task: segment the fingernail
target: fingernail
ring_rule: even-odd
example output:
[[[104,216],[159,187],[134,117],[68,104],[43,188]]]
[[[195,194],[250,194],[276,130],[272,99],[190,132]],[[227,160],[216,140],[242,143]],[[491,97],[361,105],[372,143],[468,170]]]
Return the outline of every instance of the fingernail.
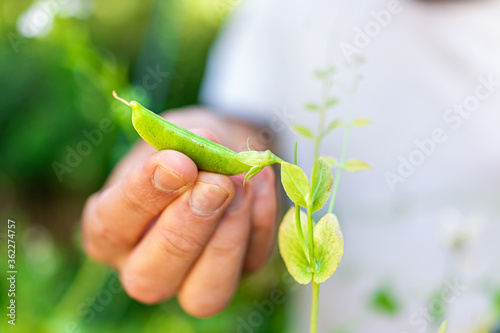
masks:
[[[171,192],[177,190],[186,185],[186,182],[178,175],[166,168],[160,165],[158,165],[155,170],[152,177],[153,183],[156,188],[161,191],[166,192]]]
[[[234,182],[235,189],[235,193],[233,198],[230,204],[227,209],[227,211],[236,211],[242,206],[245,201],[246,195],[246,191],[250,188],[251,184],[247,183],[245,187],[244,188],[242,183],[238,181]]]
[[[270,187],[270,183],[267,176],[267,171],[263,170],[251,179],[254,189],[256,195],[264,194],[264,193],[268,192]],[[274,186],[274,184],[271,185]]]
[[[227,199],[230,193],[228,193],[218,186],[201,182],[197,182],[194,187],[190,199],[190,204],[193,211],[199,215],[204,216],[211,215],[221,207]]]

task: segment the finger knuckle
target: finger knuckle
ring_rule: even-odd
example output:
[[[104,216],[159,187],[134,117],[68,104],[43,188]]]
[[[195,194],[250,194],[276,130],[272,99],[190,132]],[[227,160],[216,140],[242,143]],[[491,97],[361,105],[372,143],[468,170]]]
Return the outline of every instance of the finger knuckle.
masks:
[[[115,244],[119,242],[116,238],[111,235],[111,231],[105,227],[98,216],[97,216],[95,208],[97,203],[97,197],[94,195],[87,201],[82,218],[82,247],[85,254],[91,259],[99,262],[108,263],[108,258],[100,245],[109,242]]]
[[[199,240],[195,237],[185,232],[174,230],[165,226],[160,225],[158,231],[161,237],[160,245],[164,251],[182,259],[191,259],[196,256],[203,250],[204,244]]]
[[[105,246],[102,245],[103,240],[97,239],[94,237],[90,237],[84,233],[82,241],[82,247],[84,252],[89,258],[93,260],[116,268],[117,267],[118,259],[116,255],[107,250]]]
[[[125,278],[122,277],[122,284],[125,291],[131,298],[141,303],[151,305],[159,303],[171,297],[174,292],[164,293],[160,293],[157,288],[155,288],[153,284],[147,281],[143,278],[135,275],[131,276],[128,276]]]
[[[136,191],[122,191],[122,195],[125,202],[129,210],[137,213],[142,216],[154,216],[158,213],[156,207],[152,203],[156,204],[156,202],[149,200],[154,198],[147,198],[143,192],[140,196]]]
[[[86,237],[84,237],[83,242],[83,250],[86,255],[91,259],[98,262],[105,262],[105,259],[101,251],[99,251],[94,242],[89,239]]]
[[[209,249],[212,254],[218,257],[223,257],[231,259],[237,259],[240,255],[239,251],[236,250],[243,245],[243,241],[238,239],[224,239],[222,240],[218,240],[213,242],[209,245]]]
[[[213,316],[221,312],[226,308],[229,301],[221,297],[217,297],[217,296],[208,291],[201,293],[197,293],[198,295],[202,294],[207,296],[201,297],[191,297],[183,295],[185,297],[179,297],[180,304],[184,311],[194,317],[205,318]]]
[[[90,237],[97,239],[104,244],[106,244],[112,247],[125,247],[130,244],[130,240],[124,238],[119,235],[116,231],[112,230],[109,226],[103,219],[97,216],[91,221],[91,233]]]

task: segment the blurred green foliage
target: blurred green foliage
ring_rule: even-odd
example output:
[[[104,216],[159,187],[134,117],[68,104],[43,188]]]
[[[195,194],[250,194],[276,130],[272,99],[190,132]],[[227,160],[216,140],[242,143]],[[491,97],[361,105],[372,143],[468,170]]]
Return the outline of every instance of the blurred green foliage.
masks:
[[[131,126],[129,110],[111,98],[111,90],[117,90],[126,98],[133,98],[157,111],[196,103],[208,51],[226,15],[233,7],[231,0],[165,1],[110,0],[106,1],[76,0],[53,0],[45,1],[8,0],[0,2],[0,61],[0,155],[0,216],[3,228],[8,217],[16,221],[17,263],[17,332],[235,332],[240,319],[257,312],[255,302],[268,299],[272,289],[288,290],[282,279],[283,267],[276,262],[258,275],[245,281],[232,305],[222,314],[209,319],[195,319],[185,314],[174,300],[155,306],[145,306],[130,299],[119,287],[116,275],[108,269],[86,259],[79,247],[78,220],[85,199],[93,192],[100,188],[110,171],[137,138]],[[263,317],[263,323],[251,328],[253,332],[282,332],[283,305],[277,305],[272,315]],[[43,8],[27,23],[29,33],[43,26],[48,27],[45,34],[28,38],[21,19],[32,8]],[[88,146],[81,145],[85,141],[90,142],[86,133],[100,131],[102,120],[112,120],[112,130],[101,133],[103,138]],[[90,147],[92,153],[80,155],[81,160],[68,166],[68,152]],[[4,268],[0,274],[0,290],[6,290],[7,281]],[[0,230],[1,252],[6,253],[5,230]],[[1,309],[6,309],[8,299],[3,291],[0,296]],[[53,162],[65,165],[68,169],[58,175]],[[0,323],[0,331],[4,332],[11,328],[4,319]],[[158,69],[165,75],[152,75]]]
[[[380,313],[387,315],[394,315],[399,312],[401,307],[395,291],[388,285],[385,285],[378,288],[372,295],[370,300],[370,304],[371,308]]]
[[[2,160],[0,170],[13,180],[17,188],[29,189],[35,181],[40,186],[86,192],[97,189],[124,149],[115,154],[114,149],[120,133],[115,131],[85,159],[83,164],[67,174],[64,181],[59,182],[50,163],[64,159],[67,146],[73,147],[84,138],[82,131],[97,128],[101,118],[110,117],[117,121],[117,114],[110,112],[114,103],[110,94],[113,89],[131,91],[132,95],[151,107],[151,97],[160,95],[162,100],[155,103],[155,110],[182,106],[196,103],[207,52],[220,25],[220,17],[211,1],[161,1],[122,1],[92,2],[94,7],[89,17],[85,19],[56,17],[53,28],[47,36],[25,39],[16,28],[16,21],[31,3],[26,1],[8,1],[1,4],[2,19],[0,31],[4,37],[0,42],[0,70],[3,77],[0,83],[0,90],[3,97],[0,112],[1,154],[9,157]],[[145,89],[144,80],[149,70],[157,68],[167,72],[170,89],[161,85],[152,89]],[[128,114],[120,108],[124,121],[119,123],[130,130]],[[149,24],[150,15],[157,25]]]
[[[500,317],[500,290],[497,290],[493,295],[493,306],[494,310],[498,317]]]

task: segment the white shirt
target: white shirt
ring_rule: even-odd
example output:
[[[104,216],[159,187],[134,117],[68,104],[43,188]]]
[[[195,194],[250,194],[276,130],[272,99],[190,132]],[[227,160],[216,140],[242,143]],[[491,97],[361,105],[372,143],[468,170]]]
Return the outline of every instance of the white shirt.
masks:
[[[355,49],[367,60],[359,69],[363,76],[355,95],[354,118],[369,118],[374,124],[353,130],[348,156],[371,163],[374,169],[358,173],[343,173],[336,208],[345,238],[345,254],[338,270],[331,279],[321,285],[319,321],[319,332],[326,332],[341,325],[355,332],[430,332],[436,329],[418,310],[440,302],[446,305],[450,332],[461,331],[475,327],[488,316],[493,289],[484,286],[497,282],[500,275],[500,247],[498,243],[500,207],[500,0],[466,1],[404,1],[254,0],[245,2],[229,22],[212,53],[202,95],[204,102],[213,108],[272,127],[278,134],[278,154],[288,160],[292,160],[293,146],[298,137],[287,128],[293,122],[317,129],[317,116],[303,109],[304,103],[320,101],[321,84],[313,75],[314,71],[334,65],[337,69],[334,80],[348,86],[353,78],[352,69],[346,65],[345,51]],[[383,285],[388,285],[400,302],[401,308],[395,317],[380,315],[368,305],[371,295]],[[309,302],[298,302],[290,312],[289,320],[298,332],[307,331]],[[329,120],[346,116],[348,95],[335,83],[331,93],[341,101],[329,114]],[[343,135],[342,130],[337,130],[322,144],[322,153],[339,157]],[[461,256],[454,255],[447,244],[456,234],[456,229],[467,233],[470,244]],[[299,139],[299,164],[310,173],[313,147],[310,141]],[[431,297],[435,292],[456,280],[460,287],[454,300]],[[310,291],[303,287],[296,297],[309,299]],[[452,108],[463,104],[461,114]]]

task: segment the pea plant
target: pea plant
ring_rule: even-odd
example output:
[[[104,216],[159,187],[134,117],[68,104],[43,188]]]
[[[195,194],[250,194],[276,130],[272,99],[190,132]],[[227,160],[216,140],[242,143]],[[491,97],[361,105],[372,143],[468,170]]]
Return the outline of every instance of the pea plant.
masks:
[[[343,234],[337,217],[333,212],[343,170],[353,173],[372,168],[368,163],[355,159],[347,159],[347,152],[352,129],[370,124],[370,120],[359,118],[353,119],[354,95],[361,76],[356,75],[350,87],[340,86],[346,91],[348,98],[347,105],[347,118],[344,122],[337,118],[325,126],[327,113],[337,104],[338,100],[328,95],[332,84],[334,69],[330,68],[316,73],[317,78],[321,81],[323,88],[322,100],[318,103],[305,104],[305,110],[318,113],[318,126],[315,132],[308,128],[299,124],[292,125],[292,129],[299,135],[314,142],[313,168],[309,181],[305,173],[297,164],[297,144],[296,142],[294,164],[281,161],[281,181],[287,195],[294,204],[285,215],[280,225],[278,239],[280,252],[288,271],[297,282],[306,285],[312,282],[312,296],[310,322],[310,333],[317,333],[319,295],[319,286],[333,275],[342,259],[344,248]],[[343,142],[339,158],[328,156],[320,156],[321,143],[331,131],[344,127]],[[322,208],[330,198],[327,212],[316,224],[312,214]],[[444,321],[438,329],[438,333],[445,333],[448,322]],[[335,169],[335,178],[331,170]]]
[[[318,103],[305,104],[305,110],[318,113],[318,126],[315,132],[308,128],[299,124],[292,125],[292,129],[300,136],[313,141],[314,145],[313,166],[309,181],[305,173],[297,164],[297,142],[295,146],[295,153],[294,164],[281,161],[281,181],[287,195],[294,205],[285,215],[280,225],[278,239],[280,252],[288,271],[297,282],[306,285],[312,282],[312,296],[310,322],[310,333],[317,333],[319,294],[319,286],[333,275],[342,259],[344,248],[344,239],[337,216],[333,212],[343,170],[353,173],[372,168],[368,163],[355,159],[347,159],[347,152],[352,129],[370,124],[369,119],[353,119],[354,94],[361,76],[356,75],[350,87],[341,86],[346,92],[348,97],[347,118],[344,122],[337,118],[325,126],[327,113],[337,104],[338,100],[329,96],[334,69],[330,68],[316,73],[317,78],[322,82],[323,89],[322,100]],[[340,157],[324,156],[319,155],[322,142],[331,131],[344,127],[344,134]],[[313,218],[313,213],[320,210],[327,202],[330,198],[327,212],[316,224]],[[444,321],[436,333],[445,333],[447,328],[447,321]],[[335,169],[335,177],[331,170]]]
[[[326,125],[327,114],[339,101],[329,95],[334,69],[316,72],[317,78],[321,81],[323,88],[322,100],[318,103],[306,104],[305,109],[318,114],[318,126],[315,132],[304,126],[297,124],[292,125],[293,130],[301,136],[313,141],[314,145],[313,167],[309,180],[305,173],[297,164],[297,143],[295,147],[295,159],[294,164],[281,162],[281,181],[285,191],[294,205],[285,215],[280,225],[278,238],[281,255],[290,274],[298,283],[306,285],[312,282],[312,296],[310,326],[310,333],[317,332],[319,294],[319,286],[333,275],[342,259],[344,248],[344,240],[339,221],[333,211],[341,177],[343,170],[354,172],[369,169],[370,165],[362,161],[354,159],[346,159],[348,146],[352,128],[368,125],[371,121],[364,119],[352,119],[354,94],[360,77],[356,77],[350,87],[344,88],[348,95],[348,108],[346,120],[336,119]],[[320,156],[319,152],[323,141],[332,131],[344,127],[344,135],[342,147],[339,158],[328,156]],[[330,198],[327,213],[316,223],[313,218],[313,213],[320,210],[327,202]],[[332,169],[336,171],[334,176]]]

